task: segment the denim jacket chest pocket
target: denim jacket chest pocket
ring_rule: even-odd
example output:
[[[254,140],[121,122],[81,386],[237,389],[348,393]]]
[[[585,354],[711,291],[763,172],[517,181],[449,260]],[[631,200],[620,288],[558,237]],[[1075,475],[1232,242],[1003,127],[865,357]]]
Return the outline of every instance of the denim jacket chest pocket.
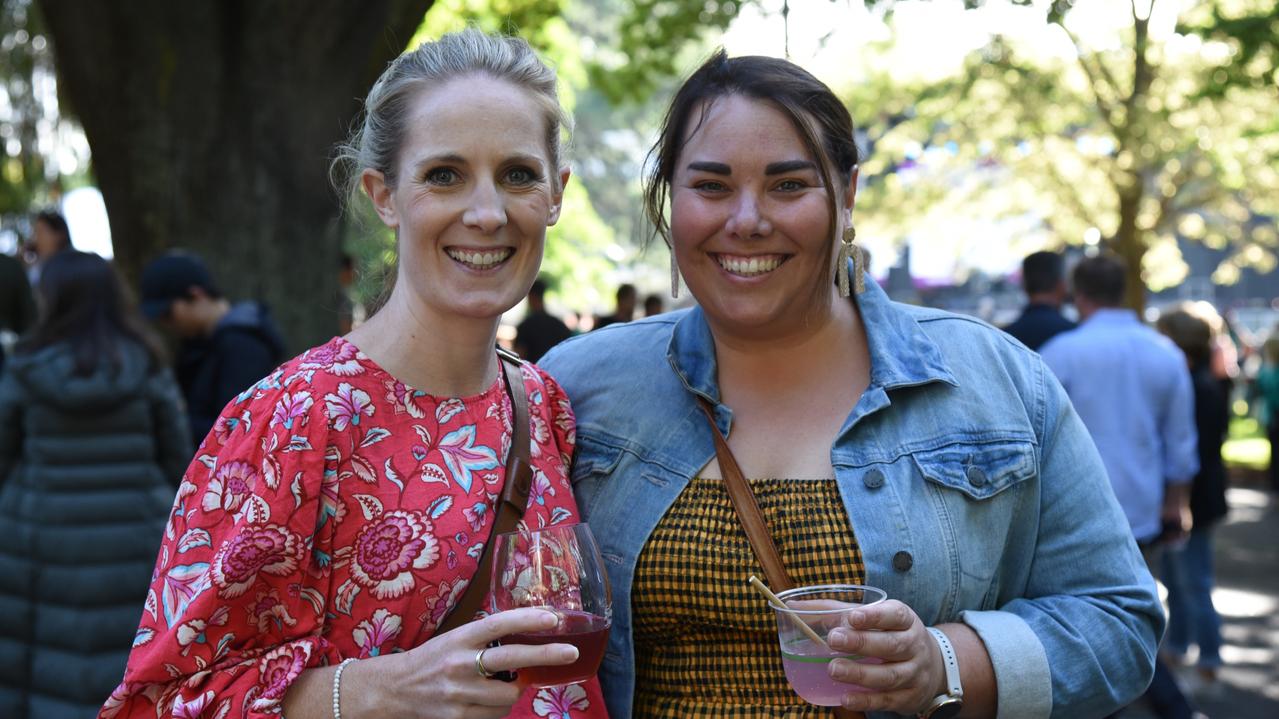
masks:
[[[579,431],[571,476],[574,488],[574,493],[585,520],[590,520],[585,514],[586,509],[599,492],[604,489],[615,474],[623,453],[620,448]]]
[[[1034,499],[1026,489],[1034,484],[1026,482],[1036,475],[1035,445],[1029,441],[1010,440],[977,444],[957,443],[911,454],[915,469],[924,480],[923,487],[936,514],[939,528],[953,567],[957,565],[962,575],[962,593],[969,595],[967,606],[992,606],[996,601],[999,588],[990,583],[1011,544],[1021,538],[1012,536],[1020,515],[1033,509]]]

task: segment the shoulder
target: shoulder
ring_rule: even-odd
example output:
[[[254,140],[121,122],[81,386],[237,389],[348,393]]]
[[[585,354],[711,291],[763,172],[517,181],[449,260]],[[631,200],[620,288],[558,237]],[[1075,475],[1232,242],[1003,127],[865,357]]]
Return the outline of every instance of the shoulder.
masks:
[[[987,357],[1000,357],[1018,361],[1038,361],[1038,356],[1008,333],[978,318],[937,309],[894,303],[896,309],[914,320],[920,327],[938,346],[948,361],[965,358],[976,352]]]
[[[681,310],[625,323],[616,323],[570,338],[559,344],[540,360],[539,364],[572,394],[574,385],[590,376],[602,381],[632,381],[636,379],[635,373],[643,374],[652,369],[669,368],[666,358],[669,343],[675,324],[691,310]]]
[[[383,372],[354,345],[338,337],[328,343],[312,348],[289,360],[233,398],[216,421],[212,435],[221,445],[236,431],[264,434],[282,425],[288,431],[305,429],[308,437],[314,438],[317,433],[327,433],[330,420],[343,412],[359,411],[372,403],[372,398],[383,393]]]

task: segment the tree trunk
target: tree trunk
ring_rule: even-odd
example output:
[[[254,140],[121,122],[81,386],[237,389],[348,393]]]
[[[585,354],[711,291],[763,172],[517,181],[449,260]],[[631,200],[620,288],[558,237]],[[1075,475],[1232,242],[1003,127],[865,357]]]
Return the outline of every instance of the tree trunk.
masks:
[[[434,0],[303,0],[188,2],[141,0],[84,3],[73,0],[39,0],[54,43],[61,94],[82,123],[93,154],[93,166],[107,206],[117,260],[129,281],[135,281],[145,263],[167,248],[187,248],[206,258],[221,288],[232,300],[261,299],[269,304],[293,351],[321,342],[335,333],[339,238],[336,197],[328,181],[328,159],[359,108],[359,102],[388,61],[401,52]]]
[[[1127,279],[1125,291],[1125,305],[1144,316],[1146,289],[1142,264],[1147,248],[1147,231],[1140,226],[1139,216],[1142,200],[1147,191],[1142,146],[1149,141],[1146,135],[1147,110],[1146,102],[1154,76],[1155,69],[1147,55],[1149,20],[1138,15],[1133,5],[1134,41],[1133,88],[1124,100],[1125,110],[1117,138],[1121,156],[1128,156],[1132,166],[1119,172],[1114,186],[1118,195],[1119,223],[1115,236],[1111,240],[1111,248],[1127,263]]]
[[[1145,234],[1138,226],[1138,214],[1143,194],[1143,178],[1137,173],[1126,173],[1125,182],[1117,188],[1119,195],[1119,224],[1115,235],[1111,240],[1111,250],[1122,258],[1127,266],[1127,276],[1124,305],[1137,311],[1139,315],[1144,314],[1146,295],[1146,289],[1142,269],[1142,263],[1147,249],[1146,245]]]

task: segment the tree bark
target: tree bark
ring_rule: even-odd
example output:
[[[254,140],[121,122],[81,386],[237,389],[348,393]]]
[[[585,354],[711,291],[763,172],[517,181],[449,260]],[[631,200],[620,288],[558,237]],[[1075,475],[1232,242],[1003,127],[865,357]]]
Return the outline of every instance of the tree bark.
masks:
[[[215,2],[39,0],[53,40],[61,94],[83,126],[92,151],[94,170],[107,207],[117,261],[132,282],[147,261],[168,248],[187,248],[206,258],[222,290],[232,299],[260,299],[269,304],[293,351],[321,342],[335,333],[339,243],[338,200],[328,180],[328,161],[359,108],[359,102],[388,61],[402,51],[434,0],[220,0]]]

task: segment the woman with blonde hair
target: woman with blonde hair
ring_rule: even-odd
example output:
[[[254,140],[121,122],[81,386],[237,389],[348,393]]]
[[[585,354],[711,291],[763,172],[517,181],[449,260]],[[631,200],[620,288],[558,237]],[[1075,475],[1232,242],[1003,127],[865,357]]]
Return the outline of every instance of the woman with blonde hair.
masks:
[[[538,690],[496,679],[496,672],[574,663],[579,651],[566,643],[489,645],[508,634],[548,632],[559,617],[540,609],[517,609],[470,621],[484,607],[495,527],[518,508],[527,527],[569,524],[578,517],[566,475],[574,437],[574,417],[558,385],[535,366],[499,354],[494,343],[501,315],[524,298],[539,269],[547,227],[557,221],[569,171],[561,155],[559,135],[568,122],[557,100],[555,75],[522,40],[467,30],[426,43],[392,62],[366,98],[363,122],[340,156],[384,224],[396,233],[399,262],[394,287],[382,308],[361,326],[290,361],[230,402],[203,443],[178,492],[128,669],[100,716],[227,716],[341,719],[384,716],[445,718],[602,716],[595,683]]]

